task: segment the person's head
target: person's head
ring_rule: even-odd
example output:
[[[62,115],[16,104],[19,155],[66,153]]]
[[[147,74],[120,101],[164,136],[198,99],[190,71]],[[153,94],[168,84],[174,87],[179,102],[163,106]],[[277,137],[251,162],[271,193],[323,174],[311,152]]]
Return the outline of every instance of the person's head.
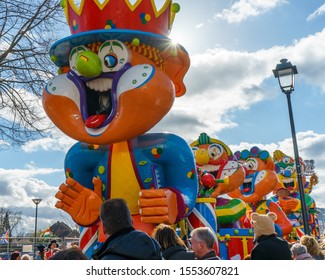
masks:
[[[180,245],[181,246],[185,247],[185,244],[183,240],[178,236],[176,232],[171,226],[164,224],[159,224],[159,225],[155,227],[153,233],[152,232],[152,237],[157,240],[163,250],[164,250],[172,246]]]
[[[46,245],[40,244],[37,246],[39,252],[42,253],[44,252],[46,247],[44,246]]]
[[[296,244],[293,244],[291,248],[292,256],[294,258],[295,258],[299,255],[307,253],[307,249],[306,246],[299,243],[294,243]]]
[[[20,253],[17,251],[16,251],[12,253],[10,257],[10,260],[20,260],[21,258]]]
[[[132,227],[133,223],[130,211],[125,200],[123,199],[116,198],[114,199],[109,199],[103,202],[100,209],[100,218],[103,224],[103,232],[109,236],[125,228]]]
[[[300,238],[300,242],[301,244],[306,246],[307,250],[307,252],[313,256],[317,256],[320,254],[320,250],[318,241],[317,240],[314,236],[305,235]]]
[[[251,214],[251,222],[254,229],[254,238],[260,237],[258,236],[276,234],[275,229],[274,222],[277,218],[276,214],[272,212],[270,212],[266,214],[259,214],[255,212]]]
[[[55,239],[51,240],[48,246],[48,249],[53,250],[54,248],[58,248],[59,246],[59,245]]]
[[[50,258],[50,260],[88,260],[88,257],[84,254],[80,248],[76,247],[69,247],[71,248],[61,250],[59,251]]]
[[[24,254],[23,256],[22,254],[21,260],[31,260],[31,258],[28,254]]]
[[[191,246],[197,258],[203,257],[205,255],[213,249],[215,242],[215,236],[211,229],[207,227],[201,227],[194,229],[191,233]]]
[[[79,243],[76,241],[72,242],[71,242],[70,246],[73,247],[79,247]]]

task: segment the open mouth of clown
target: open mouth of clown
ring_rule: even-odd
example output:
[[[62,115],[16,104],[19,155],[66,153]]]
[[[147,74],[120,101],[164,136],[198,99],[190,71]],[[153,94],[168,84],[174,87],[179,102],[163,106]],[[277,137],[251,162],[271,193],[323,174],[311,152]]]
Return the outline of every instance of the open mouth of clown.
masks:
[[[293,191],[294,189],[294,180],[292,179],[286,179],[288,180],[283,180],[283,184],[286,189],[290,191]]]
[[[86,104],[80,108],[86,107],[84,112],[82,113],[86,127],[91,128],[97,128],[103,126],[107,121],[108,117],[111,113],[113,108],[112,99],[112,90],[111,92],[112,84],[112,79],[106,78],[102,78],[93,80],[86,83]]]
[[[210,173],[211,174],[217,179],[218,179],[217,177],[219,169],[219,166],[215,165],[207,164],[208,165],[204,165],[199,168],[204,172]]]
[[[240,188],[242,194],[244,195],[248,195],[252,194],[254,190],[253,187],[253,178],[251,177],[247,178],[246,177],[241,187]]]
[[[80,77],[72,71],[69,71],[67,77],[77,86],[80,97],[80,112],[87,131],[89,134],[100,134],[110,123],[116,114],[117,108],[116,85],[115,78],[113,73],[105,73],[94,79]]]

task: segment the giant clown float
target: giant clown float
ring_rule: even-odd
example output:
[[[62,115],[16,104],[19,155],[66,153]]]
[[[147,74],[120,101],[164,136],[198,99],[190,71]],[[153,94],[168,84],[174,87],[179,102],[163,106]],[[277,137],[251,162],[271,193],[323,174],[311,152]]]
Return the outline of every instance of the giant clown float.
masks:
[[[297,240],[304,234],[303,230],[303,226],[301,204],[301,198],[299,192],[297,176],[297,171],[294,159],[280,150],[275,150],[273,156],[275,163],[275,170],[279,179],[279,183],[273,192],[274,195],[271,199],[279,204],[293,225],[293,231],[288,235],[288,239],[293,240]],[[318,212],[316,209],[316,204],[310,193],[312,192],[313,188],[318,182],[318,176],[314,173],[312,174],[308,182],[307,177],[305,174],[305,165],[302,159],[300,158],[302,185],[303,183],[305,201],[307,209],[308,221],[310,233],[319,238],[320,234],[318,220]]]
[[[271,200],[266,198],[268,194],[270,194],[275,190],[279,183],[277,176],[274,170],[275,166],[273,159],[267,151],[261,149],[254,145],[250,150],[237,151],[235,154],[241,164],[245,169],[245,179],[241,187],[228,194],[229,196],[241,199],[246,203],[246,215],[242,221],[242,225],[247,228],[251,228],[251,214],[255,212],[259,214],[265,214],[272,212],[276,214],[277,218],[275,221],[275,229],[279,236],[285,236],[291,232],[292,228],[291,223],[279,205]]]
[[[43,108],[58,129],[78,142],[69,149],[64,164],[66,178],[56,194],[56,207],[68,213],[80,227],[80,246],[89,258],[104,240],[99,219],[99,211],[102,201],[111,198],[124,198],[127,202],[133,217],[135,227],[150,233],[156,224],[163,223],[185,227],[209,226],[216,234],[216,242],[220,244],[219,255],[224,259],[243,259],[252,249],[253,231],[245,221],[253,211],[278,211],[281,222],[288,222],[277,202],[287,215],[298,210],[298,204],[281,203],[282,198],[274,197],[272,202],[263,197],[273,190],[276,184],[281,187],[272,169],[275,165],[267,152],[254,147],[250,150],[234,154],[226,144],[203,133],[190,146],[179,136],[168,133],[148,133],[170,110],[176,97],[181,97],[186,91],[183,79],[190,65],[189,55],[181,45],[172,43],[168,36],[176,14],[179,10],[179,5],[168,0],[157,10],[154,0],[137,0],[132,3],[127,0],[81,0],[79,7],[71,0],[61,1],[72,35],[58,41],[51,47],[50,54],[52,60],[59,69],[58,75],[48,82],[43,92]],[[289,230],[279,223],[280,233],[285,234]],[[287,198],[294,200],[296,194],[290,194]],[[247,180],[251,182],[249,190]]]
[[[171,28],[175,14],[179,9],[179,5],[168,0],[158,11],[153,0],[137,0],[132,4],[126,0],[107,0],[101,3],[96,0],[82,0],[79,7],[71,0],[63,0],[62,4],[72,35],[56,42],[50,49],[51,60],[59,67],[59,75],[50,80],[43,92],[43,107],[55,126],[70,137],[78,141],[67,153],[65,163],[66,182],[62,183],[56,195],[57,200],[56,207],[68,213],[81,228],[80,245],[84,252],[90,257],[102,239],[99,220],[99,208],[104,199],[120,197],[126,200],[133,216],[135,227],[150,232],[155,224],[162,223],[174,224],[188,216],[194,207],[198,189],[198,182],[194,158],[190,147],[184,140],[176,135],[165,133],[146,133],[160,121],[172,107],[175,98],[183,95],[186,90],[182,80],[190,65],[189,56],[182,46],[173,44],[167,36]]]

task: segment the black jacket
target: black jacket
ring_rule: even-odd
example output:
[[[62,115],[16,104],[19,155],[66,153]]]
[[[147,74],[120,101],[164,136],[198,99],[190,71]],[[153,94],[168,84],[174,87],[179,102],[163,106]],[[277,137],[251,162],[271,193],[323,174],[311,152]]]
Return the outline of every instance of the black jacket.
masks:
[[[159,243],[154,239],[142,231],[136,230],[132,227],[130,227],[122,230],[113,234],[105,241],[103,245],[97,252],[92,255],[92,259],[99,260],[162,260],[161,249]]]
[[[217,256],[215,251],[213,250],[212,250],[205,255],[197,259],[202,260],[219,260],[221,259]]]
[[[288,242],[285,240],[276,236],[275,234],[270,234],[272,235],[264,235],[260,236],[254,241],[255,245],[251,252],[251,260],[292,260],[291,253]]]
[[[188,249],[184,247],[179,245],[175,245],[177,246],[172,246],[162,251],[163,258],[166,260],[193,260],[195,259],[195,255],[194,252],[186,250]]]

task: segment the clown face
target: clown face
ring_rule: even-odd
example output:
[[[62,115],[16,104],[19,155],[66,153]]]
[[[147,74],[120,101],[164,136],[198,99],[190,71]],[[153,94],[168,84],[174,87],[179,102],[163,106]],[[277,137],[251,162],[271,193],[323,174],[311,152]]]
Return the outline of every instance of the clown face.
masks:
[[[199,173],[203,176],[207,173],[211,174],[216,180],[215,185],[209,184],[209,188],[215,188],[215,190],[211,191],[211,196],[214,197],[230,192],[238,188],[242,184],[245,175],[244,170],[232,156],[232,154],[228,146],[222,142],[218,140],[209,138],[206,134],[202,133],[199,139],[201,138],[211,139],[206,143],[198,143],[199,141],[195,142],[191,144],[194,155]],[[202,187],[204,187],[204,180],[201,180]]]
[[[274,190],[278,183],[278,180],[275,172],[274,171],[274,164],[273,160],[269,155],[268,151],[261,151],[258,147],[253,147],[250,151],[244,150],[241,152],[236,152],[235,154],[240,160],[240,164],[244,167],[246,175],[244,182],[240,187],[240,188],[230,193],[229,192],[229,196],[240,199],[247,203],[256,203],[264,198],[268,194]]]
[[[74,47],[69,53],[69,66],[64,67],[65,73],[55,77],[47,85],[43,92],[43,105],[47,114],[57,127],[70,137],[83,142],[97,144],[107,144],[127,140],[147,132],[167,114],[171,107],[177,94],[175,87],[176,83],[169,66],[168,57],[153,48],[148,48],[144,54],[141,47],[133,47],[117,40],[107,40],[107,41],[86,46],[82,45]],[[160,57],[160,64],[149,57]],[[185,61],[188,54],[184,55]],[[183,69],[183,64],[178,67]]]
[[[280,183],[274,192],[275,194],[279,188],[283,188],[285,189],[291,194],[298,192],[298,187],[297,174],[296,167],[294,159],[289,156],[278,150],[277,149],[274,153],[275,166],[275,170],[279,179]],[[302,174],[304,174],[304,164],[302,160],[300,160]],[[305,185],[306,181],[306,177],[302,176],[303,185]]]

